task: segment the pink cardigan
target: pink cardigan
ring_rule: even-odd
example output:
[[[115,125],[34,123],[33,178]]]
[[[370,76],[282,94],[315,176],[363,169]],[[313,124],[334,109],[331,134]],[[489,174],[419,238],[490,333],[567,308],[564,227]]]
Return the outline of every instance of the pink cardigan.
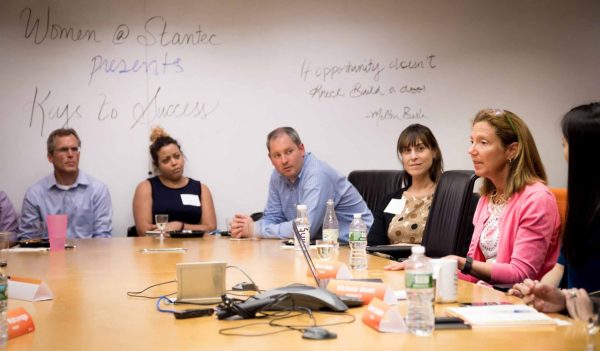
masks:
[[[491,279],[491,284],[511,284],[523,281],[526,278],[539,279],[554,266],[557,260],[559,249],[560,218],[555,198],[546,186],[538,182],[527,186],[520,192],[513,195],[508,201],[499,221],[500,233],[496,262],[492,264]],[[468,256],[478,261],[485,261],[485,257],[479,247],[480,235],[486,222],[490,215],[487,208],[489,197],[482,197],[479,201],[473,220],[474,231],[469,249]],[[459,273],[459,278],[475,282],[477,278]]]

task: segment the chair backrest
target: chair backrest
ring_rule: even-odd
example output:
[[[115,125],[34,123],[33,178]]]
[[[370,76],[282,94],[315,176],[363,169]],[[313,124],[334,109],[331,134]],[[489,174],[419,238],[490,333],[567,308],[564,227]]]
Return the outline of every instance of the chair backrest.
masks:
[[[137,237],[138,235],[135,225],[133,226],[128,227],[127,232],[127,237]]]
[[[561,233],[563,232],[566,219],[567,201],[568,201],[567,196],[567,189],[565,188],[550,188],[550,190],[554,195],[556,199],[557,204],[561,220]]]
[[[427,256],[432,257],[441,257],[452,254],[465,256],[473,232],[472,219],[477,204],[478,194],[473,194],[473,187],[477,177],[473,171],[461,170],[451,170],[443,173],[437,185],[428,217],[422,243],[425,247]]]
[[[354,170],[348,175],[348,179],[359,192],[369,208],[373,212],[379,203],[386,195],[391,193],[400,189],[402,185],[402,179],[403,171],[399,170]]]

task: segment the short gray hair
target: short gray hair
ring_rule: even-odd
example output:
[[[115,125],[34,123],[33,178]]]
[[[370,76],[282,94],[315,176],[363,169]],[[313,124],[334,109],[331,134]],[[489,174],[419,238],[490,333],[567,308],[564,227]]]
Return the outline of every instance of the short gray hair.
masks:
[[[81,146],[81,141],[77,133],[74,129],[70,128],[60,128],[55,130],[49,135],[49,136],[47,140],[47,150],[48,154],[52,154],[55,148],[55,139],[58,137],[63,137],[67,136],[72,135],[76,138],[78,142],[78,146]]]
[[[269,152],[270,152],[270,141],[271,141],[279,137],[283,134],[285,134],[289,136],[293,143],[299,146],[303,143],[302,142],[296,130],[291,127],[279,127],[270,132],[267,137],[266,145]]]

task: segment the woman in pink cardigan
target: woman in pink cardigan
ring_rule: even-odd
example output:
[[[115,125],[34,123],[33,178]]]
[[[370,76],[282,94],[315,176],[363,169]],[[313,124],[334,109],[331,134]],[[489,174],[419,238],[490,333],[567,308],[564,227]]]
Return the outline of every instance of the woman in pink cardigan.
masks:
[[[484,179],[480,191],[481,197],[474,216],[474,231],[467,257],[449,256],[458,260],[458,267],[461,271],[459,278],[475,282],[480,280],[493,284],[511,284],[522,281],[526,278],[539,279],[555,265],[559,251],[560,218],[555,198],[545,185],[547,178],[533,138],[528,128],[521,118],[506,110],[485,109],[477,114],[472,126],[470,154],[476,174]]]
[[[539,279],[555,265],[559,251],[558,243],[560,226],[560,218],[555,198],[546,186],[546,175],[533,138],[528,128],[521,118],[508,111],[492,109],[479,111],[472,125],[470,154],[476,174],[484,180],[480,192],[481,196],[474,217],[474,231],[467,257],[446,256],[458,260],[459,278],[473,282],[482,281],[493,284],[512,284],[522,281],[526,278]],[[397,270],[404,269],[405,262],[397,262],[384,267],[388,270]]]

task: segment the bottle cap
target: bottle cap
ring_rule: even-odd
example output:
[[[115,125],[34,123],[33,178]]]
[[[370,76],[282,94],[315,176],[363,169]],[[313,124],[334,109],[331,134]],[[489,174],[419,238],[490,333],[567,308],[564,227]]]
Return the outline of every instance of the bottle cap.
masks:
[[[307,205],[303,204],[298,204],[297,206],[297,210],[307,210]]]
[[[360,219],[361,217],[361,213],[354,213],[353,216],[354,219]]]
[[[327,205],[333,204],[334,203],[333,199],[328,199],[326,203],[327,203]]]
[[[418,246],[414,246],[411,248],[411,252],[414,254],[424,254],[425,252],[425,247],[420,245]]]

